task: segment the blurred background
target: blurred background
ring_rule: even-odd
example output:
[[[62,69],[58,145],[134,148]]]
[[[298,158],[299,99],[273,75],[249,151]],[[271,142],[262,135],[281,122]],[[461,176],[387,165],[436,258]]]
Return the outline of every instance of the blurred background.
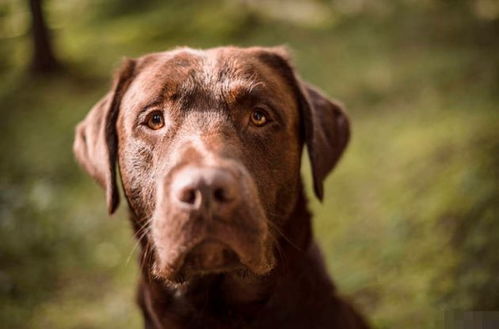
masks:
[[[71,149],[74,126],[109,88],[111,73],[125,55],[130,57],[183,45],[202,48],[223,45],[288,45],[293,51],[295,64],[303,77],[346,104],[353,123],[353,139],[341,163],[327,181],[325,202],[310,201],[316,217],[314,229],[327,258],[328,266],[342,294],[349,296],[369,317],[375,328],[442,328],[446,314],[472,310],[499,311],[499,2],[495,0],[216,0],[205,1],[155,0],[0,0],[0,322],[2,328],[141,328],[141,318],[133,300],[137,273],[135,244],[123,206],[114,218],[107,217],[103,191],[75,164]],[[303,175],[309,183],[308,163],[304,160]]]

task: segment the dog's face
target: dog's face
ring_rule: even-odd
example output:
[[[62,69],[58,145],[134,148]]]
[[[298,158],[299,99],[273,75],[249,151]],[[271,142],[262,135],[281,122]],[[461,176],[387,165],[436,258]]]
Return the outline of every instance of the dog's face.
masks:
[[[151,220],[151,234],[157,255],[156,274],[172,277],[176,272],[185,277],[189,272],[226,270],[242,264],[256,273],[265,273],[273,266],[273,257],[269,223],[289,214],[298,180],[300,156],[298,113],[293,92],[283,79],[253,57],[241,52],[223,49],[200,52],[186,50],[150,56],[147,64],[137,74],[123,97],[117,123],[118,137],[118,161],[125,192],[132,207],[140,217]]]
[[[348,140],[348,122],[340,107],[297,79],[281,50],[261,48],[245,49],[226,47],[203,51],[184,49],[148,55],[138,59],[126,61],[116,78],[113,89],[90,113],[77,129],[75,152],[80,163],[106,188],[110,212],[114,211],[119,200],[114,175],[117,161],[124,191],[135,218],[138,237],[149,240],[154,256],[150,270],[156,275],[171,281],[180,281],[196,275],[243,270],[262,276],[273,268],[276,236],[293,210],[300,187],[300,161],[304,141],[308,144],[313,169],[315,192],[322,197],[322,181],[338,160]]]

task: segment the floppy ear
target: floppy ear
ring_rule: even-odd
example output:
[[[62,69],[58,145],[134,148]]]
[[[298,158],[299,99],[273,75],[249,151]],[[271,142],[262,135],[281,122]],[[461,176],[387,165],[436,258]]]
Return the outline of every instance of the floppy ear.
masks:
[[[323,183],[327,176],[335,166],[343,153],[348,143],[350,136],[350,125],[349,120],[343,109],[342,105],[327,98],[315,88],[308,84],[299,81],[301,92],[301,103],[302,116],[304,121],[305,139],[311,164],[314,184],[314,190],[317,197],[322,201],[324,192]]]
[[[322,201],[324,192],[323,185],[324,180],[334,167],[340,158],[348,143],[350,135],[350,126],[348,118],[340,104],[327,98],[318,90],[297,77],[290,62],[286,47],[274,47],[272,48],[255,48],[259,59],[276,70],[290,85],[296,94],[298,104],[303,123],[302,130],[310,159],[314,184],[314,190],[317,197]]]
[[[126,59],[122,64],[114,79],[111,91],[106,94],[90,111],[83,121],[78,124],[75,131],[75,140],[73,146],[73,150],[76,158],[79,163],[106,191],[106,200],[109,214],[114,213],[119,204],[119,194],[116,179],[117,137],[116,130],[116,122],[122,97],[126,91],[134,75],[135,60]]]

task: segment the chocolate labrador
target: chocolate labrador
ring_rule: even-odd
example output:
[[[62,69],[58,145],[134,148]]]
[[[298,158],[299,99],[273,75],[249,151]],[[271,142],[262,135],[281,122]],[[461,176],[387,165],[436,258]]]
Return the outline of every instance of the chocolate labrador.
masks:
[[[126,60],[116,75],[112,88],[93,108],[76,129],[74,148],[77,160],[90,175],[105,188],[109,214],[118,208],[117,166],[136,237],[140,242],[141,277],[137,296],[147,328],[366,328],[367,324],[348,302],[339,297],[327,273],[320,253],[313,239],[311,221],[300,172],[303,147],[307,145],[316,197],[323,199],[323,180],[337,163],[349,140],[349,121],[340,105],[326,98],[322,93],[297,77],[283,48],[247,48],[223,47],[205,50],[182,48]]]

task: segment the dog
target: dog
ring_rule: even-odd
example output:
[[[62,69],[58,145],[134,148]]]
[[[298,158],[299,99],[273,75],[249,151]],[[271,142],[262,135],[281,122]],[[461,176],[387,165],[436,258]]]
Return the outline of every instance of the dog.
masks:
[[[326,270],[319,250],[313,238],[311,220],[300,172],[303,147],[308,147],[315,195],[322,201],[324,192],[323,181],[338,162],[349,141],[350,125],[342,106],[299,78],[290,63],[288,52],[283,47],[221,47],[204,50],[182,48],[146,55],[136,59],[125,59],[115,77],[111,89],[76,127],[74,150],[77,161],[105,189],[108,212],[113,214],[119,205],[118,175],[126,198],[135,235],[140,243],[140,279],[137,298],[144,317],[145,328],[318,328],[365,329],[369,325],[352,305],[339,296]]]

